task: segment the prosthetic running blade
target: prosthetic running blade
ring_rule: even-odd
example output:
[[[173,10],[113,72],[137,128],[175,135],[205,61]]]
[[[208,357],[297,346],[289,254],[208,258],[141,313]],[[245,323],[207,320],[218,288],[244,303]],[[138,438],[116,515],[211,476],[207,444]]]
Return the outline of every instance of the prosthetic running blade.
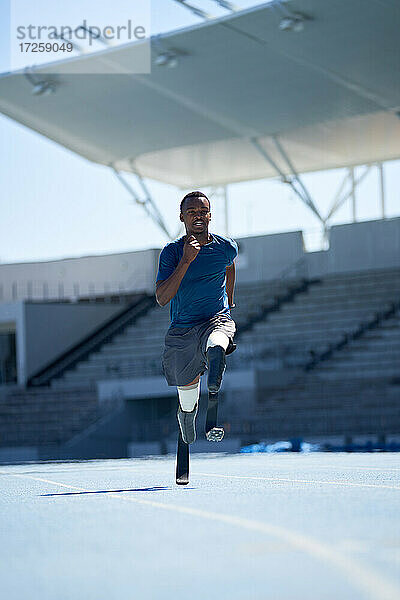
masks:
[[[184,442],[182,438],[181,432],[179,430],[177,449],[176,474],[176,485],[187,485],[189,482],[189,445]]]
[[[206,424],[205,431],[206,439],[211,442],[217,442],[222,440],[224,436],[224,429],[217,426],[218,408],[218,393],[213,393],[209,392],[208,399],[208,405],[206,419]]]

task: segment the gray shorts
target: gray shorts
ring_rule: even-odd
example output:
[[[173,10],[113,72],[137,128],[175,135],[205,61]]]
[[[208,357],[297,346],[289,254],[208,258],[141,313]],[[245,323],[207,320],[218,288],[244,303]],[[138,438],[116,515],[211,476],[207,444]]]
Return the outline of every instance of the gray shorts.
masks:
[[[231,345],[236,329],[236,325],[233,319],[227,315],[215,315],[208,320],[200,324],[190,328],[174,327],[170,327],[167,332],[165,338],[165,346],[162,358],[162,370],[169,386],[182,386],[187,385],[195,379],[199,374],[201,375],[207,370],[206,345],[210,333],[216,330],[224,332],[229,338]],[[228,354],[231,348],[228,348]]]

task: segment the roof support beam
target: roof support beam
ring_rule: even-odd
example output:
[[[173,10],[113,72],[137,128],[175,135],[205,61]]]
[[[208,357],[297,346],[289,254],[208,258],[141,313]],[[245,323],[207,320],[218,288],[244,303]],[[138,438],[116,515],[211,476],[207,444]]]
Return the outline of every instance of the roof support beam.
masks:
[[[338,189],[333,200],[332,204],[327,216],[326,215],[325,221],[328,221],[332,215],[336,212],[338,203],[341,201],[341,196],[346,185],[347,185],[349,178],[349,173],[347,170]]]
[[[356,179],[352,179],[350,169],[347,173],[342,183],[341,188],[337,194],[336,199],[331,208],[328,214],[325,219],[325,222],[329,221],[331,218],[337,211],[346,201],[349,197],[353,196],[356,188],[360,184],[370,171],[372,165],[367,165],[363,173]],[[344,195],[340,195],[344,188],[344,184],[351,179],[351,184],[350,188]]]
[[[144,181],[143,177],[140,174],[135,168],[132,160],[130,160],[131,166],[145,195],[146,201],[150,204],[155,215],[156,219],[155,219],[157,223],[166,234],[170,240],[172,239],[171,235],[168,230],[166,226],[160,211],[155,203],[147,186]]]
[[[380,192],[381,214],[381,218],[384,219],[386,218],[385,211],[385,187],[384,168],[382,162],[381,162],[377,164],[378,172],[379,172]]]
[[[354,167],[350,167],[349,171],[350,175],[351,186],[351,190],[352,212],[352,217],[353,223],[355,223],[357,218],[356,215],[356,187],[355,180]]]
[[[229,236],[229,221],[228,200],[228,194],[227,185],[223,186],[224,205],[225,225],[225,234],[228,238]]]
[[[229,238],[229,218],[228,187],[226,184],[221,186],[214,186],[209,189],[207,196],[210,199],[215,197],[218,199],[223,201],[224,217],[224,227],[225,235]]]
[[[276,138],[274,138],[274,142],[282,156],[285,160],[291,172],[291,177],[287,177],[265,149],[256,138],[252,138],[251,141],[256,150],[269,162],[281,178],[282,182],[290,185],[294,191],[304,204],[313,212],[320,222],[326,223],[316,207],[290,160],[280,144]]]
[[[135,174],[145,194],[146,198],[145,200],[141,200],[130,185],[115,168],[113,165],[111,167],[114,173],[117,178],[133,199],[135,203],[141,205],[147,214],[162,230],[167,236],[169,240],[173,239],[167,228],[161,215],[151,196],[149,191],[142,178],[136,171]]]
[[[217,4],[223,8],[224,8],[233,12],[237,11],[238,9],[233,3],[227,0],[214,0]]]
[[[176,0],[174,1],[186,8],[191,12],[197,16],[206,19],[206,20],[211,18],[211,14],[210,16],[206,11],[186,2],[186,0]]]
[[[278,150],[286,162],[290,170],[298,184],[303,192],[306,204],[322,223],[324,221],[322,217],[314,203],[308,191],[302,181],[293,164],[290,160],[288,155],[285,151],[282,145],[278,140],[277,136],[273,136],[273,140]]]

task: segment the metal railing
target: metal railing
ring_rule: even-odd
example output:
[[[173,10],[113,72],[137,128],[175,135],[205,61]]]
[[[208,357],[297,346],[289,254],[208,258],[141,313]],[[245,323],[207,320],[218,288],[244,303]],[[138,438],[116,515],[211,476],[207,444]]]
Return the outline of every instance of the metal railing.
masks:
[[[96,302],[100,298],[116,298],[139,293],[146,291],[148,287],[148,273],[143,271],[139,271],[131,274],[125,281],[110,281],[98,282],[84,281],[68,282],[52,280],[52,281],[40,279],[38,280],[17,280],[13,281],[8,284],[0,283],[0,303],[22,300],[33,301],[76,302],[83,300]]]

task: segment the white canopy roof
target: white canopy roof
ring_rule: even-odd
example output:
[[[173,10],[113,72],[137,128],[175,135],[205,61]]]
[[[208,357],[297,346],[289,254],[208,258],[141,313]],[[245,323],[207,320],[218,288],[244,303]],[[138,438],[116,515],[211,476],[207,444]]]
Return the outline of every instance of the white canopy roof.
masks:
[[[286,175],[290,170],[275,147],[275,135],[299,173],[400,158],[400,121],[397,113],[400,108],[400,3],[396,0],[295,0],[287,3],[291,10],[309,15],[301,32],[279,30],[280,12],[273,5],[267,4],[161,36],[162,47],[178,51],[178,63],[175,68],[153,65],[150,75],[131,75],[128,67],[143,49],[138,42],[57,63],[57,75],[51,75],[55,68],[50,64],[34,69],[39,76],[56,80],[56,92],[48,96],[33,96],[32,87],[22,71],[0,76],[0,111],[92,161],[179,186],[193,188],[276,176],[277,172],[250,140],[256,139]],[[104,62],[127,74],[98,74]],[[152,43],[153,58],[159,51],[159,45]]]

